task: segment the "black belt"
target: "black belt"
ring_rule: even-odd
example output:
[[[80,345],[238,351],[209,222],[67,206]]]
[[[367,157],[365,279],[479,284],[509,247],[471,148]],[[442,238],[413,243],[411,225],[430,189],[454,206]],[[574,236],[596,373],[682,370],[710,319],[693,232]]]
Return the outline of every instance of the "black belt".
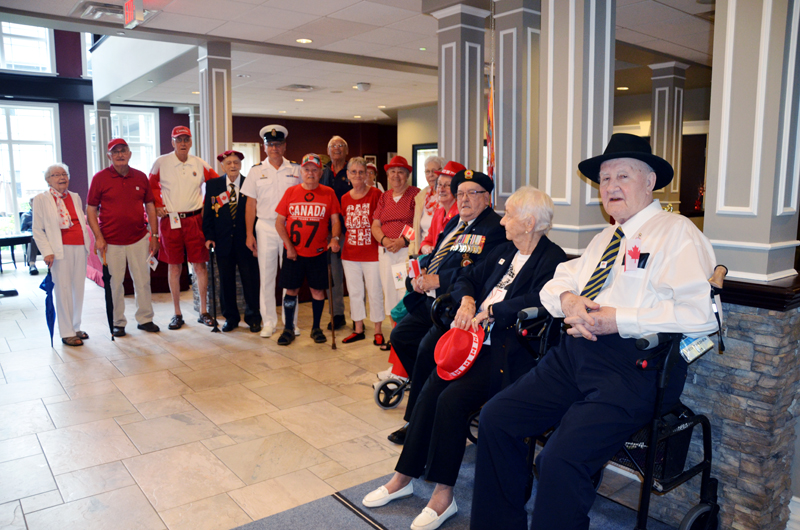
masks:
[[[202,209],[197,209],[197,210],[190,212],[182,212],[178,213],[178,216],[182,219],[192,217],[194,216],[202,213]]]

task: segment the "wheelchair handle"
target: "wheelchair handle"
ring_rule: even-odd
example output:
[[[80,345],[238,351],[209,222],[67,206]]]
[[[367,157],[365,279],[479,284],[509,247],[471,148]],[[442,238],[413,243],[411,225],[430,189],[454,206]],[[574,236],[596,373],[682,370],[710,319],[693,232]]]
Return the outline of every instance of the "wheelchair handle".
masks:
[[[709,282],[714,288],[718,289],[722,289],[725,276],[727,275],[728,271],[727,267],[723,265],[717,265],[714,270]]]
[[[450,293],[446,293],[436,298],[431,306],[431,318],[433,323],[440,331],[445,332],[449,331],[449,326],[444,321],[443,317],[453,318],[456,310],[454,303],[456,302],[460,302],[460,300],[454,300]]]
[[[518,320],[523,321],[539,318],[538,317],[544,308],[536,306],[537,307],[531,307],[520,310],[518,314]]]

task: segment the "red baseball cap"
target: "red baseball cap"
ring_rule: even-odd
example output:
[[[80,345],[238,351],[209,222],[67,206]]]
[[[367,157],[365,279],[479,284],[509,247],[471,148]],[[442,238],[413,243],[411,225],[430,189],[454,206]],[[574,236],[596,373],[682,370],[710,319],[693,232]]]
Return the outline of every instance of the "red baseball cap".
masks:
[[[459,163],[454,161],[449,161],[442,169],[435,172],[438,175],[451,176],[455,176],[458,172],[466,169],[466,167]]]
[[[369,162],[366,165],[366,169],[373,169],[377,174],[378,170],[378,169],[375,163]]]
[[[390,160],[388,164],[384,165],[384,170],[388,172],[389,169],[393,167],[400,167],[406,169],[410,173],[414,169],[409,165],[407,161],[404,157],[397,155]]]
[[[485,335],[483,328],[479,327],[477,332],[463,330],[459,328],[452,328],[439,339],[436,345],[434,354],[438,376],[444,380],[448,381],[456,379],[464,375],[474,363],[484,341]]]
[[[189,128],[184,126],[178,126],[173,128],[171,136],[172,138],[176,138],[180,136],[187,136],[191,137],[192,136],[191,132]]]
[[[217,154],[217,159],[220,163],[221,162],[227,157],[233,155],[235,155],[241,160],[245,159],[243,153],[233,150],[227,150],[222,153],[218,155]]]
[[[314,165],[319,168],[323,167],[322,166],[320,159],[318,155],[313,153],[309,153],[304,156],[302,160],[301,166],[305,166],[306,164],[310,164]]]
[[[112,149],[118,145],[123,145],[127,147],[128,146],[127,142],[123,139],[121,138],[115,138],[117,139],[113,139],[108,143],[107,147],[107,151],[111,151]]]

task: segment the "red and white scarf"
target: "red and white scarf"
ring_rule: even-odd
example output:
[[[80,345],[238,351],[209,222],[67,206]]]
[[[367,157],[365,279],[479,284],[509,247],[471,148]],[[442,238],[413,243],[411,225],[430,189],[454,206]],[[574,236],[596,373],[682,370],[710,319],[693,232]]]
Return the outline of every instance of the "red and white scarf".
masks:
[[[59,217],[60,229],[69,229],[73,224],[68,209],[65,204],[64,199],[68,196],[68,192],[61,193],[51,187],[49,189],[50,194],[55,198]]]
[[[426,215],[432,216],[434,212],[439,206],[438,195],[434,192],[436,192],[435,186],[429,188],[429,190],[425,197],[424,208]]]

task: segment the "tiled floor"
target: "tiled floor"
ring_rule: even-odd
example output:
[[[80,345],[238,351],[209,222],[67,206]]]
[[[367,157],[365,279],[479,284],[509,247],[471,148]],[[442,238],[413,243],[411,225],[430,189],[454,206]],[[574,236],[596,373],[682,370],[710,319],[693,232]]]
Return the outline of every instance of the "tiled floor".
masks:
[[[17,288],[19,297],[0,298],[0,529],[229,529],[392,472],[400,449],[387,441],[385,436],[402,424],[405,400],[397,410],[379,410],[372,397],[376,371],[387,368],[386,355],[368,340],[349,345],[314,344],[308,336],[311,304],[300,305],[300,323],[304,333],[288,348],[277,346],[274,338],[264,339],[242,327],[233,333],[215,334],[189,317],[189,324],[177,332],[165,329],[173,310],[168,294],[154,294],[156,321],[164,331],[151,335],[135,329],[133,297],[127,297],[128,336],[110,342],[102,289],[87,281],[82,328],[92,336],[82,348],[64,347],[57,336],[51,349],[44,314],[44,293],[37,288],[45,273],[31,278],[26,268],[6,269],[0,277],[0,289]],[[185,316],[191,316],[191,291],[182,295]]]

